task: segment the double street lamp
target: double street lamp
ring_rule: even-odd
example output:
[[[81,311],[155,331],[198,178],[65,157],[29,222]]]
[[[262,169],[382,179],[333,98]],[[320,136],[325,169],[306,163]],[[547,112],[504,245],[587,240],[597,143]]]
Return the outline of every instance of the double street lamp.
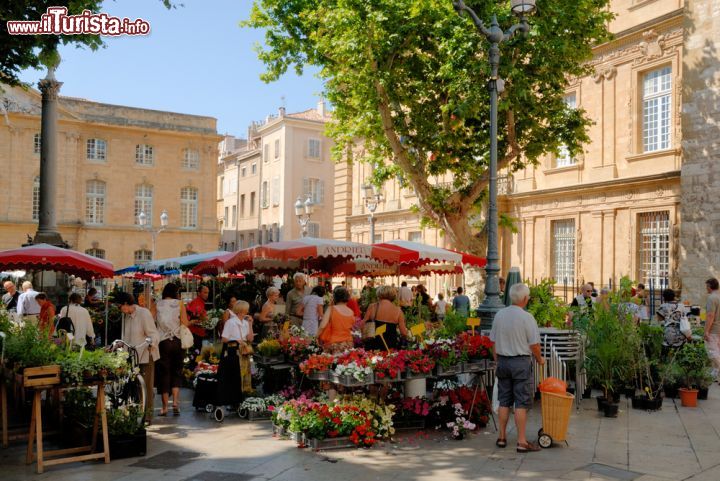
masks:
[[[166,210],[163,210],[160,216],[160,227],[154,230],[151,225],[148,224],[148,215],[141,211],[138,215],[138,224],[140,229],[146,231],[150,232],[152,237],[152,243],[151,260],[154,260],[155,256],[156,248],[156,240],[159,233],[163,231],[168,225],[168,220],[169,218]]]
[[[308,230],[307,228],[312,214],[314,210],[314,205],[309,194],[303,203],[302,197],[299,195],[294,205],[295,213],[302,231],[302,237],[307,237]]]
[[[363,184],[361,187],[363,191],[363,198],[366,207],[370,213],[369,219],[370,225],[370,244],[375,244],[375,221],[374,214],[383,198],[382,194],[378,191],[376,186],[372,184]]]
[[[526,35],[530,29],[526,16],[533,14],[536,8],[535,0],[511,0],[511,11],[519,18],[519,22],[504,32],[500,27],[494,14],[488,29],[473,10],[466,6],[463,0],[453,0],[453,6],[460,15],[467,13],[479,31],[490,43],[488,54],[491,71],[488,87],[490,95],[490,151],[488,225],[487,233],[488,239],[488,246],[486,270],[485,299],[478,309],[478,313],[482,320],[483,329],[491,327],[496,312],[505,306],[499,296],[499,264],[498,243],[497,178],[497,126],[498,94],[503,91],[504,83],[499,77],[498,73],[500,61],[500,44],[512,38],[518,31]]]

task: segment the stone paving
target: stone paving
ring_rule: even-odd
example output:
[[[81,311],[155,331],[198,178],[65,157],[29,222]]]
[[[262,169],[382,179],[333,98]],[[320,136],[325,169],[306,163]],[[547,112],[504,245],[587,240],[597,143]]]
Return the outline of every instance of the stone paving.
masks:
[[[251,423],[229,415],[221,425],[190,407],[190,391],[185,392],[182,416],[161,418],[149,429],[147,457],[113,461],[107,465],[95,462],[49,467],[44,474],[35,474],[35,467],[24,465],[24,445],[17,443],[0,452],[0,480],[106,481],[163,480],[204,481],[396,481],[465,480],[488,481],[513,480],[544,481],[548,480],[666,481],[673,480],[720,481],[720,387],[714,386],[707,401],[700,401],[698,408],[681,408],[678,400],[666,399],[661,411],[651,413],[631,409],[629,400],[622,400],[618,419],[608,419],[598,415],[595,400],[584,400],[579,411],[573,411],[568,436],[568,443],[535,453],[519,454],[514,451],[514,433],[509,433],[509,446],[505,449],[494,447],[496,436],[492,426],[462,441],[454,441],[437,432],[405,432],[398,434],[392,442],[385,442],[366,450],[352,449],[316,452],[295,447],[291,441],[272,438],[269,421]],[[528,433],[536,432],[540,425],[539,405],[531,412]]]

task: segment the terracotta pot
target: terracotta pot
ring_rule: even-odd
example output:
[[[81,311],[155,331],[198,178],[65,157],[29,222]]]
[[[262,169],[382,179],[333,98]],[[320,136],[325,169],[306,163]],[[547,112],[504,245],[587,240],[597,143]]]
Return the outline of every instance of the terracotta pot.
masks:
[[[681,401],[681,405],[687,407],[697,407],[697,397],[699,390],[695,389],[680,388],[679,391]]]

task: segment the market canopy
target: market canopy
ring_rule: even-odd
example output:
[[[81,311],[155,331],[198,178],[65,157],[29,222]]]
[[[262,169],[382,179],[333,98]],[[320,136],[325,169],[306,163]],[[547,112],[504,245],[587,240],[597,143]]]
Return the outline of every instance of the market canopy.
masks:
[[[30,270],[44,270],[64,272],[88,280],[93,278],[112,277],[114,273],[112,264],[105,260],[72,250],[58,247],[47,244],[36,244],[16,249],[0,251],[0,270],[15,270],[19,269]]]
[[[154,260],[141,265],[130,266],[117,271],[116,274],[123,274],[129,272],[139,271],[170,274],[170,271],[186,271],[191,269],[207,259],[212,259],[227,253],[226,251],[215,251],[211,252],[163,259]]]
[[[398,239],[382,243],[374,244],[374,246],[397,250],[402,256],[401,264],[406,264],[416,266],[422,266],[430,264],[440,264],[471,265],[477,267],[482,267],[486,265],[486,259],[478,256],[416,242]]]
[[[311,271],[331,272],[334,265],[358,258],[365,258],[389,264],[402,262],[404,254],[397,250],[379,246],[372,246],[354,242],[337,240],[305,237],[301,239],[276,242],[258,246],[236,252],[225,264],[225,271],[235,271],[254,270],[270,272],[300,269]]]
[[[192,269],[193,274],[201,275],[218,274],[224,271],[227,262],[235,256],[238,252],[224,252],[223,254],[210,259],[204,260]]]

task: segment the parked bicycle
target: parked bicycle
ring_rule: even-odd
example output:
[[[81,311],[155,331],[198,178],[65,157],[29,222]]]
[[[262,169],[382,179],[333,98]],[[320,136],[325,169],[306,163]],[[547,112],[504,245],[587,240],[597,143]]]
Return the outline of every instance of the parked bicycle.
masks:
[[[143,347],[151,344],[152,340],[150,337],[146,337],[143,343],[133,346],[120,339],[114,341],[107,349],[111,352],[122,350],[127,350],[129,357],[130,368],[126,374],[119,377],[115,380],[106,384],[106,394],[113,408],[117,408],[123,405],[129,405],[133,404],[138,406],[143,415],[140,421],[143,425],[145,421],[145,409],[148,394],[145,381],[139,370],[139,357],[138,350]]]

